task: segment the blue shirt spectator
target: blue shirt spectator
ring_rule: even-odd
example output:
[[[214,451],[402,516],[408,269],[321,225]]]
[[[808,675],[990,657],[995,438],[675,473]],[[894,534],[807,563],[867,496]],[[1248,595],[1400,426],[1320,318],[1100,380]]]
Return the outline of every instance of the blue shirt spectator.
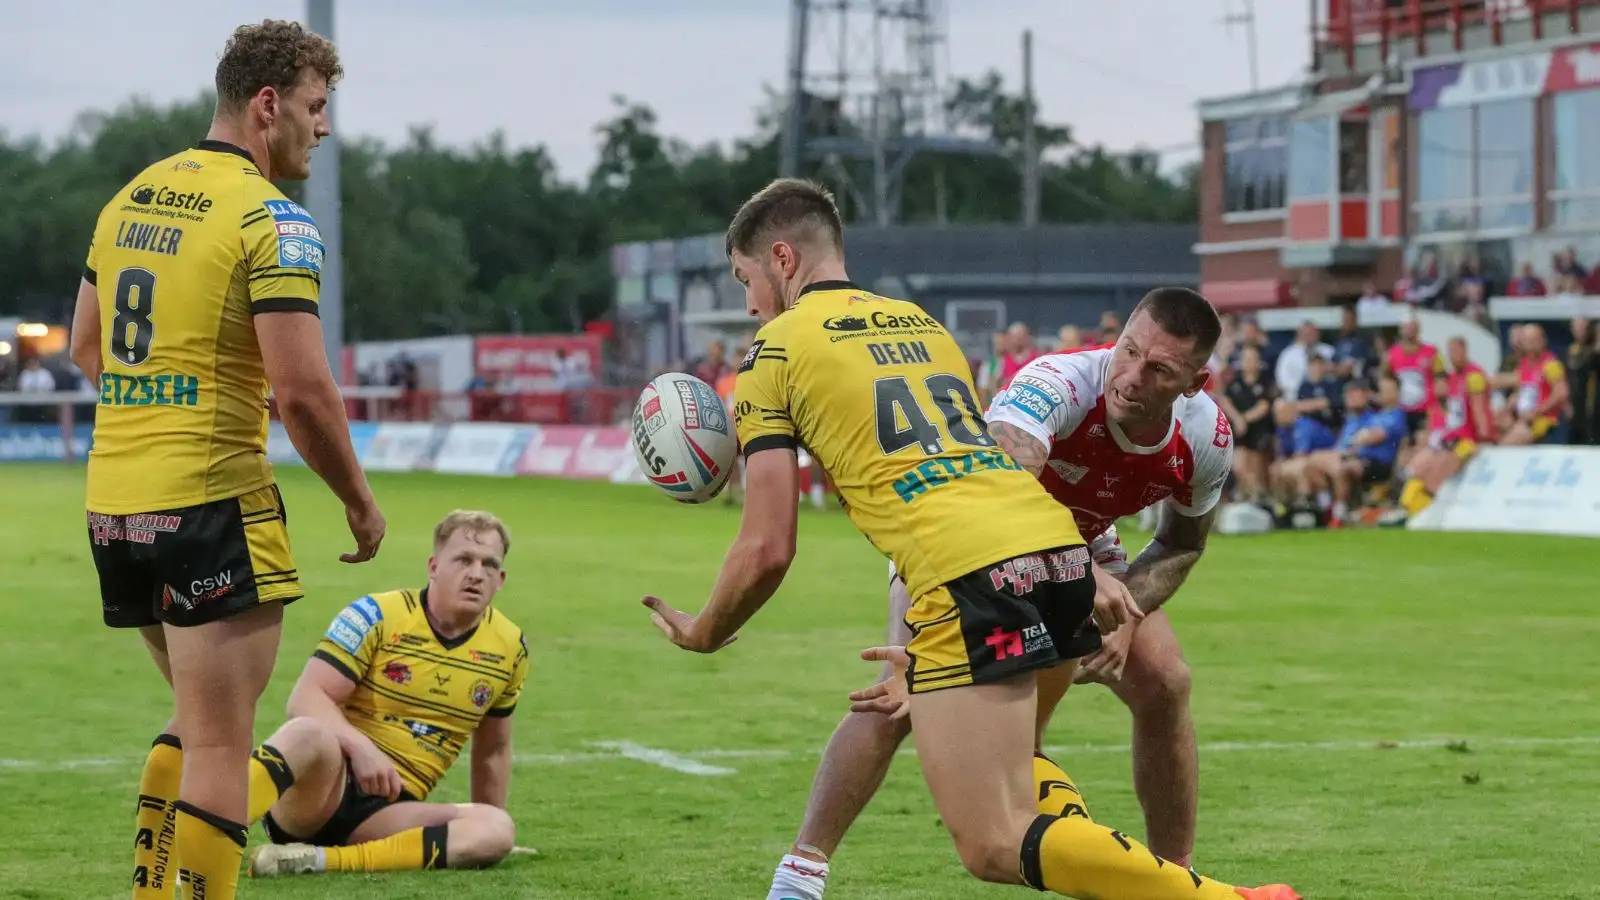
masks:
[[[1408,432],[1405,412],[1397,409],[1369,409],[1349,415],[1338,442],[1339,449],[1352,453],[1360,459],[1391,467]],[[1379,429],[1382,433],[1381,439],[1375,442],[1357,445],[1355,440],[1358,435],[1371,429]]]

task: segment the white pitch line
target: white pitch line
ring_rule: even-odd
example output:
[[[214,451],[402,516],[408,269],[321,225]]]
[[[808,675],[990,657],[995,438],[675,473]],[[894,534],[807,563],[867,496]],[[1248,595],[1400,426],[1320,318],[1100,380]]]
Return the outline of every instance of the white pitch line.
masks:
[[[676,754],[665,750],[647,747],[628,741],[615,741],[613,742],[598,742],[593,745],[614,750],[621,756],[628,759],[649,763],[686,774],[702,776],[719,776],[735,774],[736,770],[729,768],[702,763],[688,757]]]
[[[772,748],[756,749],[711,749],[677,752],[647,747],[627,740],[591,743],[601,750],[589,752],[516,754],[513,762],[519,766],[562,766],[628,760],[648,763],[688,774],[711,776],[735,774],[733,769],[707,764],[700,760],[778,760],[796,758],[816,758],[822,753],[821,748],[807,751]],[[1218,742],[1200,744],[1200,753],[1237,752],[1340,752],[1403,749],[1440,749],[1463,743],[1470,749],[1581,746],[1600,746],[1600,735],[1553,738],[1489,738],[1389,740]],[[131,768],[143,763],[143,757],[129,758],[82,758],[32,759],[0,758],[0,773],[64,773]],[[1129,753],[1128,744],[1110,744],[1046,745],[1046,751],[1054,755]],[[915,750],[903,747],[898,755],[915,756]]]

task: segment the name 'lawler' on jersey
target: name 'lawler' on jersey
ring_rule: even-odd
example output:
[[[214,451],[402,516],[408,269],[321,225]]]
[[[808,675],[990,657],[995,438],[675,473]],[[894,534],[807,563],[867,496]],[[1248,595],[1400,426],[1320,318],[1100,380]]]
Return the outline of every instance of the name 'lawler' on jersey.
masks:
[[[1218,504],[1232,461],[1231,423],[1206,393],[1178,397],[1166,438],[1153,446],[1137,446],[1108,418],[1104,393],[1114,347],[1052,353],[1027,364],[991,406],[987,418],[991,424],[1004,423],[1020,428],[1050,447],[1050,456],[1040,481],[1060,503],[1069,507],[1084,537],[1092,541],[1112,528],[1116,521],[1169,498],[1179,513],[1192,518],[1206,514]]]
[[[915,304],[874,295],[846,281],[809,285],[795,305],[761,328],[739,368],[734,397],[738,436],[747,454],[769,447],[804,445],[829,473],[854,524],[902,573],[912,598],[994,563],[1052,548],[1084,544],[1081,535],[1034,479],[996,445],[984,425],[966,357],[946,328]]]
[[[99,214],[83,277],[97,288],[104,364],[87,475],[87,506],[105,514],[132,514],[181,508],[239,496],[272,483],[265,452],[268,423],[265,373],[253,326],[254,314],[281,311],[317,312],[324,247],[313,219],[262,176],[246,150],[210,140],[149,166],[119,191]]]
[[[441,638],[427,619],[427,589],[417,592],[402,590],[373,594],[354,601],[335,617],[313,653],[357,685],[343,708],[349,722],[393,761],[410,796],[424,800],[457,757],[485,716],[510,716],[517,704],[530,665],[523,631],[492,606],[473,630],[451,639]]]

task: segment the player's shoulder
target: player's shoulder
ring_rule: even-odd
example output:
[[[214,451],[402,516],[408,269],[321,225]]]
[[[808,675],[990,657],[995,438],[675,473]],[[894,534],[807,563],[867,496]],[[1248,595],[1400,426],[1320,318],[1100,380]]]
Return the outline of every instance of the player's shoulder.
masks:
[[[526,632],[499,608],[491,607],[472,642],[473,648],[480,652],[491,652],[513,666],[519,658],[527,655]]]
[[[361,647],[375,631],[380,637],[397,622],[403,622],[407,612],[405,592],[391,591],[364,595],[351,601],[335,615],[323,638],[351,654],[357,654]]]
[[[1230,464],[1233,447],[1231,424],[1225,413],[1208,393],[1202,391],[1192,396],[1181,396],[1175,405],[1174,413],[1178,420],[1181,431],[1195,457],[1197,466],[1208,460],[1218,464]]]
[[[1032,379],[1045,382],[1071,392],[1069,399],[1075,405],[1086,403],[1092,405],[1100,394],[1106,368],[1113,350],[1110,345],[1042,354],[1020,368],[1014,379]],[[1079,391],[1087,391],[1089,396],[1080,398]]]

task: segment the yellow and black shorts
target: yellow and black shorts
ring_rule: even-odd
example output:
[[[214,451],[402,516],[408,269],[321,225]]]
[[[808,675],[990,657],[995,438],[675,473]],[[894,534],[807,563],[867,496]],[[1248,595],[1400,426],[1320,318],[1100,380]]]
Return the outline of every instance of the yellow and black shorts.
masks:
[[[912,660],[907,670],[908,688],[914,693],[999,681],[1026,671],[1049,667],[1090,654],[1100,648],[1100,635],[1092,620],[1095,591],[1089,551],[1083,544],[1029,554],[987,567],[936,587],[913,600],[904,620],[913,635],[906,649]]]
[[[222,620],[264,602],[289,603],[303,596],[290,548],[283,500],[275,484],[239,496],[186,508],[128,515],[88,512],[88,534],[100,584],[104,624],[118,629],[159,624],[186,627]]]
[[[347,845],[352,834],[368,819],[378,812],[398,803],[415,802],[419,799],[403,789],[396,800],[392,801],[385,797],[369,795],[363,792],[348,765],[345,765],[346,784],[338,806],[326,822],[313,834],[306,836],[291,835],[276,822],[269,812],[262,819],[263,828],[272,842],[277,844],[306,843],[322,847]]]

